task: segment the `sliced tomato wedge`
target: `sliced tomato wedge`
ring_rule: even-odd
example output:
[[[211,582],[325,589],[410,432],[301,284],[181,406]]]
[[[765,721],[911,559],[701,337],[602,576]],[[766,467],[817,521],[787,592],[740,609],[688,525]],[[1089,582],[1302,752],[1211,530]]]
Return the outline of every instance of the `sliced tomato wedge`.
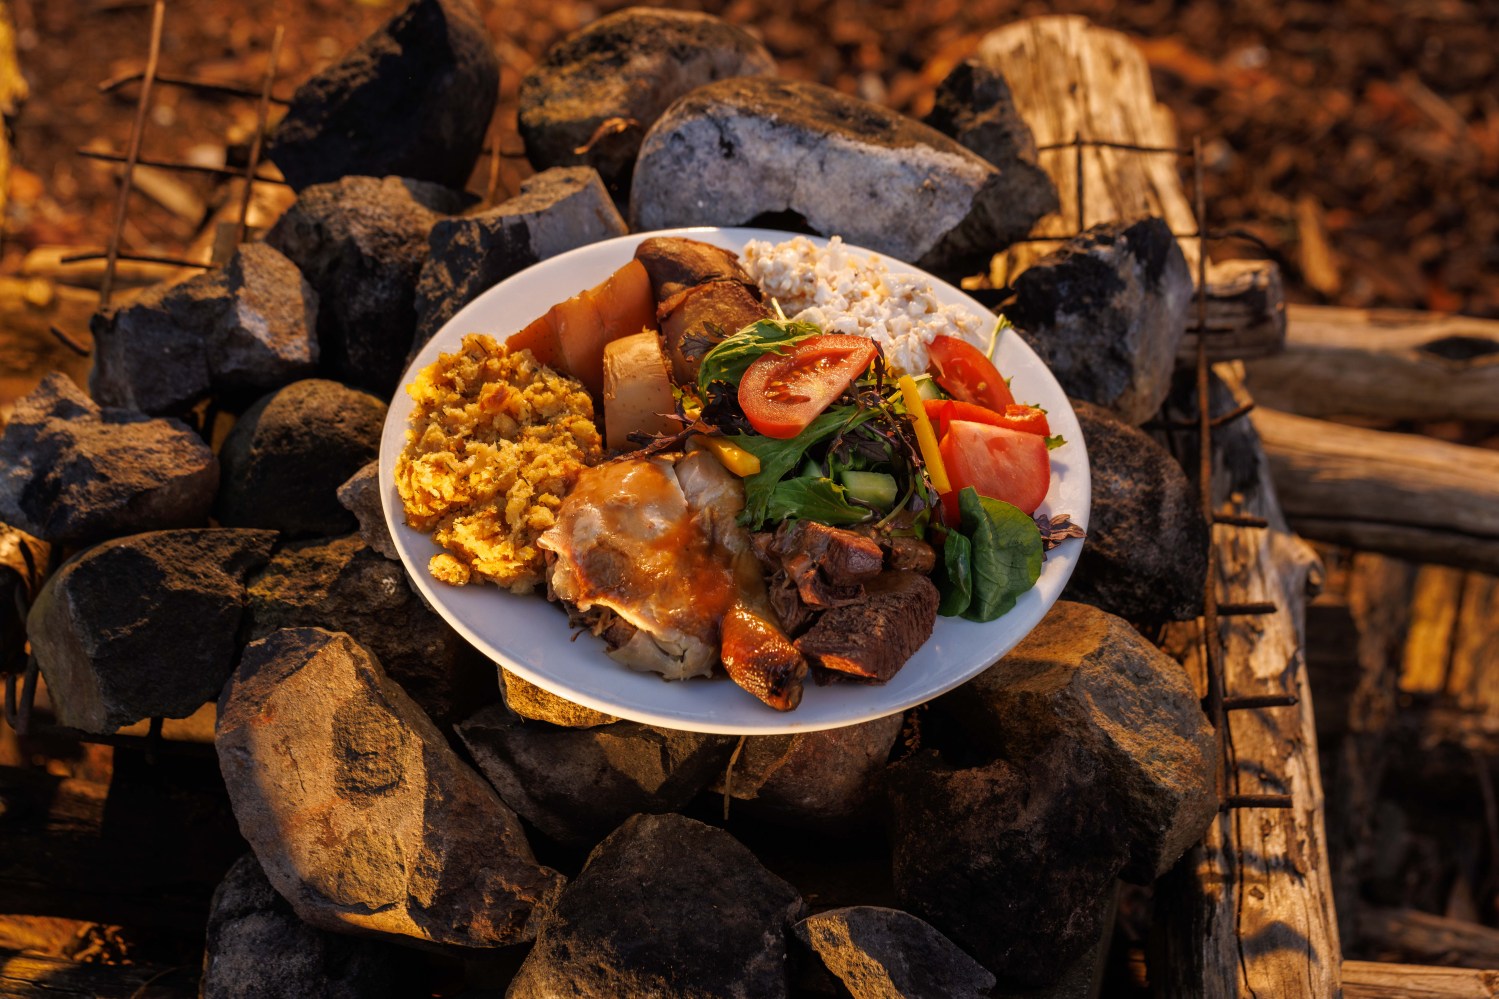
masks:
[[[1044,438],[1035,434],[964,420],[953,420],[941,441],[940,449],[951,485],[951,492],[943,497],[949,523],[957,523],[957,494],[970,485],[981,495],[1011,503],[1027,514],[1033,514],[1045,498],[1050,483],[1050,461]]]
[[[1051,435],[1045,412],[1036,407],[1019,404],[1007,405],[1002,413],[958,400],[925,400],[924,404],[928,417],[933,423],[939,440],[947,431],[949,424],[956,419],[1002,427],[1045,436]]]
[[[1015,400],[1002,376],[986,356],[966,341],[954,337],[936,336],[929,346],[929,371],[946,392],[957,399],[1002,413],[1007,405],[1015,404]]]
[[[864,337],[840,334],[825,334],[802,341],[785,354],[767,353],[752,363],[742,377],[738,391],[739,402],[754,430],[766,436],[781,439],[794,437],[822,412],[874,361],[877,351],[874,342]]]

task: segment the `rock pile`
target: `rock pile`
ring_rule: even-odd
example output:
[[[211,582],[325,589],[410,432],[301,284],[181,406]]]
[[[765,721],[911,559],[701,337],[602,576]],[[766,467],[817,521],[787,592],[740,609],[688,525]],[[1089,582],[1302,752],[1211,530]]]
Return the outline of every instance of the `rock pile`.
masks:
[[[627,231],[614,201],[630,187],[629,216],[636,226],[747,222],[794,214],[811,226],[931,267],[954,267],[1022,235],[1056,200],[1001,78],[973,64],[954,70],[927,125],[823,88],[776,79],[768,52],[744,32],[708,16],[637,8],[614,15],[561,44],[525,78],[522,123],[538,173],[514,199],[475,210],[463,192],[492,111],[499,63],[469,0],[414,0],[357,50],[303,86],[273,139],[273,155],[300,195],[263,242],[245,245],[226,266],[97,315],[92,399],[58,375],[18,404],[0,442],[0,594],[32,603],[26,629],[59,722],[96,733],[217,703],[216,755],[239,828],[253,851],[225,876],[208,925],[203,995],[406,995],[431,983],[404,977],[416,962],[510,954],[509,996],[972,996],[1055,983],[1102,935],[1119,879],[1150,882],[1198,838],[1215,810],[1213,743],[1187,677],[1131,627],[1196,613],[1206,532],[1182,470],[1138,429],[1163,396],[1190,286],[1177,248],[1157,221],[1097,227],[1019,279],[1014,317],[1076,395],[1094,467],[1093,535],[1070,593],[1027,641],[980,677],[920,712],[828,731],[742,739],[661,729],[575,706],[485,662],[419,598],[386,530],[376,453],[389,399],[411,350],[483,291],[529,264]],[[239,416],[228,430],[192,409]],[[850,852],[862,857],[859,879],[840,866]]]

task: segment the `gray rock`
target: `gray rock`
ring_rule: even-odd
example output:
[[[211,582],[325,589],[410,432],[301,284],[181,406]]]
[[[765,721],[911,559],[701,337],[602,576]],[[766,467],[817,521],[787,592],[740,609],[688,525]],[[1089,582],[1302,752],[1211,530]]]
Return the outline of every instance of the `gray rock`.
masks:
[[[47,542],[77,544],[132,532],[203,524],[212,507],[220,473],[218,461],[201,439],[179,420],[148,417],[137,412],[96,406],[67,376],[53,371],[30,394],[17,401],[0,438],[0,520]]]
[[[1011,762],[1022,763],[1046,752],[1052,743],[1062,741],[1094,761],[1103,780],[1096,792],[1121,823],[1120,839],[1131,852],[1122,877],[1146,885],[1165,872],[1202,835],[1217,812],[1215,740],[1194,688],[1181,665],[1141,637],[1126,621],[1087,605],[1060,600],[1019,646],[990,668],[938,702],[961,721],[971,737]]]
[[[616,717],[576,704],[550,692],[501,667],[499,671],[502,696],[507,707],[513,712],[523,718],[571,728],[585,728],[609,724],[621,720]]]
[[[933,110],[922,120],[1008,173],[1013,171],[1019,176],[1029,176],[1026,183],[1016,185],[1016,193],[1031,200],[1024,210],[1038,218],[1058,209],[1059,201],[1055,185],[1037,163],[1037,150],[1033,133],[1016,108],[1009,85],[1001,71],[970,58],[958,64],[938,87]]]
[[[90,374],[90,390],[98,401],[153,413],[182,412],[211,392],[266,391],[313,373],[320,357],[317,335],[318,294],[286,256],[267,244],[251,243],[241,246],[222,269],[201,274],[176,285],[154,287],[126,304],[95,314],[90,323],[95,343],[94,365]]]
[[[390,560],[399,561],[400,556],[385,520],[380,492],[378,460],[365,464],[337,489],[338,503],[357,517],[359,535],[371,548]]]
[[[737,740],[730,736],[716,736],[623,722],[588,729],[562,728],[522,720],[501,706],[492,706],[459,724],[456,730],[483,774],[515,811],[552,839],[570,846],[585,846],[595,843],[627,817],[638,812],[665,812],[679,809],[721,772]]]
[[[622,996],[691,996],[698,999],[773,999],[786,996],[787,931],[806,911],[797,890],[762,867],[751,852],[728,833],[678,814],[632,816],[592,851],[582,871],[541,916],[536,942],[507,992],[507,999],[532,999],[564,995],[577,999],[615,999]]]
[[[944,935],[920,918],[899,910],[873,906],[856,906],[828,910],[811,916],[794,926],[794,937],[840,984],[853,999],[979,999],[990,994],[996,978]]]
[[[232,669],[239,646],[236,635],[244,609],[244,581],[268,561],[276,535],[272,531],[205,529],[147,533],[105,542],[71,559],[42,587],[27,618],[27,632],[60,724],[104,734],[152,716],[186,718],[217,694]]]
[[[444,323],[482,292],[532,264],[583,245],[626,234],[628,229],[594,169],[587,167],[549,169],[522,182],[519,195],[478,214],[438,222],[429,233],[429,256],[422,268],[416,290],[417,334],[413,351],[428,340]]]
[[[1004,311],[1069,394],[1106,407],[1128,423],[1139,425],[1155,414],[1168,394],[1177,350],[1185,330],[1193,286],[1183,254],[1164,219],[1100,222],[1032,265],[1013,282],[1017,301]]]
[[[298,88],[287,112],[270,135],[269,155],[296,191],[348,175],[399,175],[462,189],[474,170],[497,101],[500,64],[480,13],[469,0],[415,0],[338,62],[316,74]]]
[[[320,931],[305,924],[272,887],[253,854],[246,854],[231,867],[213,895],[208,919],[200,999],[284,999],[291,996],[317,996],[326,999],[395,999],[412,994],[415,983],[411,956],[384,943]]]
[[[236,819],[273,885],[306,923],[324,929],[447,947],[490,948],[529,940],[531,910],[537,902],[561,889],[561,875],[536,863],[519,821],[477,774],[460,761],[427,716],[384,672],[376,659],[347,635],[305,628],[283,630],[250,645],[220,698],[215,745]]]
[[[625,189],[645,133],[673,101],[702,85],[724,78],[775,74],[775,61],[766,48],[746,31],[707,13],[636,7],[605,16],[555,44],[521,82],[518,129],[524,139],[528,158],[538,168],[579,164],[595,167],[611,189]]]
[[[673,104],[654,125],[642,145],[631,192],[630,218],[633,229],[710,224],[739,225],[766,213],[798,212],[812,229],[930,268],[949,268],[995,252],[1028,232],[1034,220],[1020,185],[1034,182],[1034,177],[1008,174],[934,129],[884,108],[815,84],[753,77],[716,82],[695,90]]]
[[[432,717],[442,723],[469,712],[495,694],[494,668],[419,598],[408,583],[404,568],[372,551],[356,534],[331,540],[290,544],[277,552],[263,572],[249,583],[246,629],[249,640],[264,638],[282,628],[315,627],[347,633],[376,656],[388,674]]]
[[[338,502],[337,489],[355,472],[376,457],[386,411],[385,404],[372,395],[327,380],[307,378],[260,399],[244,413],[220,446],[223,478],[217,506],[218,520],[226,526],[269,527],[293,537],[342,535],[356,529],[356,519]]]
[[[902,906],[933,924],[1004,982],[1031,987],[1049,986],[1102,935],[1117,874],[1127,859],[1127,848],[1117,834],[1117,819],[1101,806],[1102,778],[1092,760],[1061,741],[1023,767],[1001,760],[973,768],[953,769],[928,750],[890,768],[892,866],[896,892]]]
[[[1092,501],[1088,529],[1079,563],[1065,591],[1066,598],[1087,603],[1134,621],[1190,620],[1201,614],[1209,535],[1196,490],[1175,458],[1146,434],[1120,420],[1104,408],[1073,399],[1086,446],[1092,477]]]
[[[840,728],[778,736],[748,736],[729,777],[730,794],[742,802],[745,813],[791,825],[827,831],[846,829],[863,817],[871,798],[875,779],[883,769],[902,727],[904,716],[900,714]],[[721,773],[712,790],[721,794],[725,786]]]
[[[306,188],[264,239],[294,261],[319,295],[318,331],[324,373],[389,397],[397,384],[413,341],[416,322],[415,287],[428,251],[428,237],[436,222],[466,207],[467,197],[435,184],[398,177],[352,176]]]

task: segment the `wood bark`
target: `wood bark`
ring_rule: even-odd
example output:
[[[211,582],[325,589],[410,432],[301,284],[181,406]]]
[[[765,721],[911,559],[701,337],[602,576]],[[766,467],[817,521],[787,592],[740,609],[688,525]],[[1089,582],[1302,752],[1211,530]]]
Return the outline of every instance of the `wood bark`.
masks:
[[[1343,999],[1494,999],[1499,996],[1499,971],[1452,968],[1360,961],[1345,961],[1342,968]]]
[[[1499,420],[1499,321],[1424,312],[1352,309],[1290,305],[1284,352],[1247,364],[1249,384],[1260,404],[1310,417],[1351,416],[1384,419],[1465,420]]]
[[[1443,442],[1426,437],[1369,430],[1257,407],[1250,417],[1263,442],[1278,493],[1292,527],[1307,537],[1365,550],[1379,551],[1424,562],[1444,562],[1499,572],[1499,452]]]
[[[1303,654],[1304,613],[1308,590],[1320,581],[1321,566],[1307,545],[1289,531],[1269,475],[1269,466],[1252,424],[1239,419],[1215,431],[1214,503],[1221,508],[1233,498],[1236,511],[1266,517],[1269,529],[1217,525],[1213,539],[1218,555],[1218,591],[1221,602],[1274,601],[1275,613],[1221,619],[1225,689],[1229,695],[1294,694],[1300,699],[1295,707],[1237,711],[1228,715],[1230,766],[1225,777],[1226,790],[1232,794],[1290,793],[1292,809],[1238,809],[1222,813],[1205,837],[1156,888],[1160,924],[1152,977],[1161,996],[1211,998],[1230,996],[1325,997],[1338,995],[1341,957],[1323,823],[1323,799],[1310,690]],[[1236,366],[1218,366],[1228,381],[1217,394],[1213,411],[1225,411],[1246,399]],[[1175,437],[1184,455],[1196,455],[1196,434],[1182,433]],[[1170,410],[1172,418],[1185,419],[1196,404]]]
[[[1072,142],[1074,137],[1158,148],[1177,148],[1180,142],[1172,113],[1156,100],[1146,57],[1127,35],[1095,26],[1079,16],[1034,17],[991,32],[982,40],[977,57],[1004,72],[1021,115],[1033,131],[1038,147]],[[1037,221],[1032,237],[1055,236],[1057,240],[1016,245],[995,259],[995,285],[1005,286],[1027,266],[1081,230],[1103,221],[1159,215],[1177,235],[1195,282],[1198,256],[1195,213],[1180,176],[1181,159],[1173,155],[1088,146],[1081,151],[1082,174],[1080,199],[1077,147],[1038,151],[1038,163],[1057,185],[1060,210]],[[1207,330],[1213,360],[1257,356],[1277,351],[1285,335],[1284,300],[1278,266],[1269,261],[1232,261],[1209,265]],[[1182,348],[1184,360],[1195,358],[1197,333],[1189,331]]]
[[[1387,954],[1406,960],[1483,969],[1499,969],[1499,930],[1480,924],[1411,909],[1383,909],[1367,908],[1358,913],[1357,928],[1361,941],[1366,948],[1381,955]]]

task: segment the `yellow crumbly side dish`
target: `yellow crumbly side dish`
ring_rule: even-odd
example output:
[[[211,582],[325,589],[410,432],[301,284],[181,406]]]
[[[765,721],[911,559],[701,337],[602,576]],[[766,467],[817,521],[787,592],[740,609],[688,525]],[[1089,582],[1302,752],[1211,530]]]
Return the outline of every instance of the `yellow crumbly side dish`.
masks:
[[[415,401],[406,445],[396,465],[396,482],[409,526],[429,532],[446,551],[433,557],[428,568],[437,579],[460,586],[477,577],[517,592],[527,592],[542,580],[543,562],[535,541],[554,524],[556,511],[583,468],[600,460],[602,449],[589,394],[578,381],[539,364],[528,349],[511,352],[487,335],[464,336],[460,350],[425,367],[407,390]]]

